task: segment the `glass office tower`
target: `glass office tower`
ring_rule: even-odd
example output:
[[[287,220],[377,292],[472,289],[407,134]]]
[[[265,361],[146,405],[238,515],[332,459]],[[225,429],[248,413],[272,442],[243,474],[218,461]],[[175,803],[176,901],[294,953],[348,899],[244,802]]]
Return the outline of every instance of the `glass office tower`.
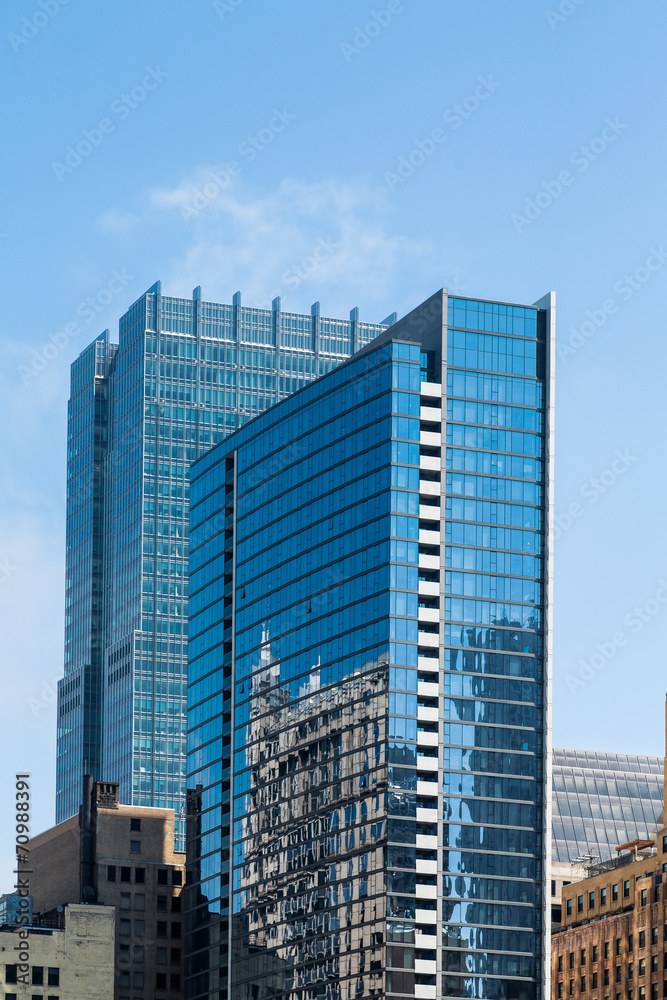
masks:
[[[66,547],[65,652],[65,678],[58,683],[58,762],[60,815],[61,819],[76,813],[81,795],[81,775],[87,771],[98,775],[101,766],[102,718],[102,680],[104,657],[104,616],[103,601],[105,462],[109,437],[109,377],[118,347],[110,342],[108,329],[81,353],[71,366],[71,394],[68,407]],[[78,784],[65,790],[61,774],[78,775]]]
[[[447,996],[520,1000],[549,997],[545,878],[550,849],[550,519],[552,479],[554,296],[529,307],[451,298],[441,290],[342,366],[263,414],[201,458],[192,469],[190,555],[187,957],[187,997],[221,1000]]]
[[[616,846],[637,839],[647,840],[662,825],[664,768],[664,758],[656,756],[645,756],[555,748],[553,752],[553,830],[552,861],[565,863],[589,855],[603,861],[616,856]]]
[[[180,839],[184,831],[189,465],[202,453],[252,417],[330,369],[386,329],[393,317],[381,324],[362,323],[355,308],[346,321],[321,317],[317,302],[308,316],[283,311],[278,297],[270,310],[243,307],[238,293],[230,306],[202,301],[199,287],[190,300],[163,296],[158,281],[120,319],[119,344],[110,344],[107,330],[73,363],[68,422],[68,463],[65,669],[58,691],[57,823],[78,812],[83,774],[119,782],[122,803],[175,808]]]

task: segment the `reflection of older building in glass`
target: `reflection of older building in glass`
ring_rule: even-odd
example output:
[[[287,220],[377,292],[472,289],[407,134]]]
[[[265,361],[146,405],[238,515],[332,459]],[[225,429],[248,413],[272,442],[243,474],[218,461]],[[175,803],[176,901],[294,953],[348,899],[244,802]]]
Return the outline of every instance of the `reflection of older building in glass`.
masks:
[[[313,982],[324,979],[336,980],[359,970],[354,964],[358,947],[369,947],[377,934],[383,931],[381,896],[382,847],[373,841],[372,849],[364,848],[366,829],[357,830],[355,821],[380,819],[384,814],[377,802],[377,790],[366,777],[379,762],[386,723],[386,663],[364,662],[360,674],[320,691],[321,675],[317,665],[299,685],[298,701],[294,701],[289,685],[280,685],[280,665],[272,657],[267,643],[260,654],[264,669],[252,677],[245,754],[251,790],[236,801],[240,839],[234,849],[234,867],[242,886],[232,924],[232,961],[237,984],[234,996],[252,998],[252,986],[263,980],[269,995],[283,996],[286,989],[309,985],[309,975],[293,973],[300,966],[316,971]],[[324,838],[308,837],[308,827],[316,815]],[[322,880],[321,861],[327,861],[327,879]],[[344,907],[347,923],[341,924],[338,907]],[[361,747],[354,753],[344,753],[349,746]],[[353,859],[342,865],[340,855]]]
[[[662,824],[663,770],[663,757],[644,756],[565,749],[553,749],[553,846],[552,857],[554,862],[569,862],[576,858],[591,855],[602,861],[616,856],[616,846],[636,839],[645,840]]]
[[[548,713],[549,588],[546,501],[550,488],[552,299],[531,308],[456,299],[439,292],[348,362],[248,424],[199,460],[192,469],[189,652],[189,864],[188,911],[189,997],[221,1000],[455,996],[496,1000],[547,1000],[544,940],[550,929],[544,879],[550,845]]]

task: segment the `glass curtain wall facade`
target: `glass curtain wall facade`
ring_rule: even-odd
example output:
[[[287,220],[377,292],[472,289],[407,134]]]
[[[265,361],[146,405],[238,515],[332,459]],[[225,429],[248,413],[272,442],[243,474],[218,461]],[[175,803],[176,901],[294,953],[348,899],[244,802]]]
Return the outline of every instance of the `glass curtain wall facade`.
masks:
[[[205,455],[192,469],[188,801],[187,997],[217,1000],[448,996],[526,1000],[547,996],[545,863],[550,847],[549,667],[550,627],[549,505],[551,476],[553,297],[531,308],[450,298],[441,290],[347,363],[261,416]]]
[[[662,825],[664,758],[656,756],[644,756],[566,749],[553,749],[553,845],[552,858],[554,862],[567,862],[590,855],[603,861],[616,856],[616,846],[637,839],[646,839]]]
[[[355,308],[347,321],[322,317],[317,302],[309,315],[283,311],[278,297],[270,310],[243,307],[239,292],[231,305],[204,302],[198,287],[190,300],[163,296],[159,281],[120,318],[119,345],[110,344],[105,333],[73,363],[68,438],[67,591],[65,674],[58,688],[57,823],[78,812],[83,774],[119,782],[122,803],[176,809],[178,842],[183,846],[185,789],[185,723],[187,666],[189,463],[252,417],[332,368],[386,329],[392,317],[381,324],[362,323]]]
[[[68,406],[65,623],[65,678],[58,683],[58,771],[81,775],[89,771],[98,772],[101,763],[102,679],[104,656],[104,615],[103,596],[105,481],[105,462],[109,438],[109,385],[118,346],[110,342],[108,329],[81,353],[71,367],[71,394]],[[77,812],[81,793],[81,779],[75,788],[58,788],[65,817]]]

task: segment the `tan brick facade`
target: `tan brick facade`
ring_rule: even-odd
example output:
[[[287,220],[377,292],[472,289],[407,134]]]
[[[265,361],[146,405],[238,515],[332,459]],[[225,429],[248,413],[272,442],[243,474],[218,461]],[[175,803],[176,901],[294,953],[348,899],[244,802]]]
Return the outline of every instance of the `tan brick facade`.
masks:
[[[591,877],[564,887],[562,893],[561,931],[552,936],[552,1000],[657,1000],[667,996],[667,911],[664,903],[667,886],[667,827],[659,832],[655,849],[640,851],[638,859],[626,864],[601,864],[592,869]]]
[[[30,889],[33,896],[35,913],[54,915],[55,908],[66,903],[79,902],[87,895],[84,882],[88,875],[93,895],[90,901],[115,907],[115,1000],[134,1000],[146,997],[168,1000],[181,1000],[183,993],[183,961],[184,931],[181,894],[185,879],[185,854],[174,850],[174,810],[117,805],[117,786],[98,782],[93,793],[92,821],[94,828],[92,860],[87,876],[81,866],[82,845],[86,832],[81,817],[70,819],[36,837],[28,845],[31,870]]]

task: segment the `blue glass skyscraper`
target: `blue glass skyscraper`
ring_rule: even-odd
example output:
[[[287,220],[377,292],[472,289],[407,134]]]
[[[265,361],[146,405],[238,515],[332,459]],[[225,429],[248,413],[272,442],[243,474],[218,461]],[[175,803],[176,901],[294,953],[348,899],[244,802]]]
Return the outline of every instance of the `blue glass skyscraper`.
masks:
[[[443,289],[347,362],[256,419],[204,455],[192,468],[190,552],[187,971],[189,997],[221,1000],[380,997],[460,997],[520,1000],[549,997],[547,876],[551,831],[550,693],[554,302],[551,294],[532,307],[449,297]]]
[[[109,379],[118,347],[109,342],[109,331],[105,331],[73,362],[71,370],[71,393],[68,410],[65,632],[65,676],[58,688],[58,786],[57,809],[60,820],[76,813],[81,792],[81,779],[84,772],[100,774],[102,734],[102,681],[104,658],[104,525],[105,465],[109,435]]]
[[[330,369],[387,328],[392,317],[382,324],[363,323],[354,308],[348,321],[321,317],[317,302],[308,316],[284,311],[278,297],[270,310],[243,307],[238,293],[231,305],[203,301],[198,287],[190,300],[164,296],[158,281],[120,319],[119,344],[110,344],[107,330],[73,362],[68,422],[68,459],[65,669],[58,693],[57,768],[57,822],[78,812],[83,774],[119,783],[122,803],[175,808],[180,837],[184,828],[189,465],[201,454],[252,417]]]

